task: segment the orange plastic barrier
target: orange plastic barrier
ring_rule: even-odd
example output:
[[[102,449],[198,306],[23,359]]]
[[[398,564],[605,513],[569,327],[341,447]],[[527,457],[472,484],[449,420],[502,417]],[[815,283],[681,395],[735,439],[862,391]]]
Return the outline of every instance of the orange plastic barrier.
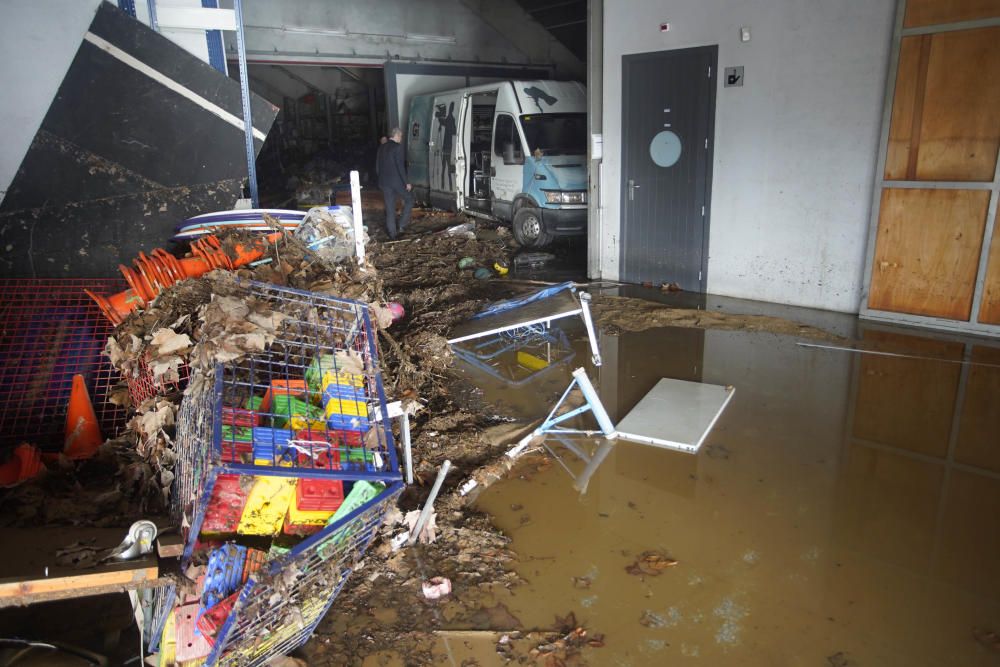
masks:
[[[266,236],[249,246],[239,245],[235,247],[236,258],[232,258],[223,250],[221,241],[214,234],[191,243],[191,257],[178,258],[159,247],[148,255],[141,253],[133,262],[133,267],[119,264],[119,268],[130,288],[110,296],[104,296],[85,290],[113,324],[118,325],[133,311],[144,306],[155,298],[165,288],[187,278],[196,278],[215,269],[232,270],[246,265],[263,257],[267,245],[272,244],[282,237],[281,231]]]

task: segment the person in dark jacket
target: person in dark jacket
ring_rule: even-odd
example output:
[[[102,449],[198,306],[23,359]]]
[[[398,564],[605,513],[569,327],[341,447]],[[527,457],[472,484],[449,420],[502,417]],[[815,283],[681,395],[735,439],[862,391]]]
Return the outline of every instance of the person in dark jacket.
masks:
[[[385,146],[388,142],[388,137],[382,135],[379,140],[379,145],[377,149],[374,164],[374,168],[376,176],[376,181],[378,176],[379,170],[379,164],[382,152],[384,152]]]
[[[377,167],[379,186],[383,194],[385,205],[386,229],[390,239],[394,240],[399,232],[409,223],[413,202],[412,187],[407,178],[402,145],[402,132],[400,128],[393,128],[388,142],[379,149]],[[396,214],[397,199],[403,199],[403,209],[397,227]]]

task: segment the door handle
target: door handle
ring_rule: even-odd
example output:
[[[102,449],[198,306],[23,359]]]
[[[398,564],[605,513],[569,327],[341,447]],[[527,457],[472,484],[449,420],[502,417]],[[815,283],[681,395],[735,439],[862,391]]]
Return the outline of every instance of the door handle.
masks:
[[[628,180],[629,200],[634,202],[635,189],[642,187],[636,184],[633,178]]]

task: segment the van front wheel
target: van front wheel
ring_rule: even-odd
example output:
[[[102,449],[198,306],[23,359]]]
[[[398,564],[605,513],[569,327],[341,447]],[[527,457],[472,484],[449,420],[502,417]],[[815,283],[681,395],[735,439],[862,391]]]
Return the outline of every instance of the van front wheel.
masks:
[[[521,246],[532,248],[540,248],[548,246],[552,240],[551,235],[546,232],[542,223],[541,214],[537,208],[525,207],[519,209],[514,216],[512,225],[515,238]]]

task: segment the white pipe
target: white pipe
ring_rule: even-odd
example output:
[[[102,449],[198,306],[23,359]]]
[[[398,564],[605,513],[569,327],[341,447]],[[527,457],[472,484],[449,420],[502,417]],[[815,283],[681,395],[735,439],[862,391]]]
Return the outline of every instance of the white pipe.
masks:
[[[350,179],[352,202],[352,213],[354,228],[356,254],[359,266],[363,269],[365,258],[363,222],[361,191],[359,172],[354,170],[350,172]]]
[[[400,417],[400,427],[404,453],[405,462],[406,482],[409,486],[413,484],[412,450],[409,417],[409,413],[403,412]]]
[[[418,518],[407,544],[411,545],[415,543],[428,520],[433,508],[433,504],[439,492],[444,480],[450,469],[451,465],[450,460],[445,460],[439,472],[426,502]]]
[[[588,334],[589,342],[591,347],[593,364],[598,367],[602,366],[602,362],[590,311],[590,307],[591,295],[586,292],[579,293],[581,308],[581,315],[584,321]]]

